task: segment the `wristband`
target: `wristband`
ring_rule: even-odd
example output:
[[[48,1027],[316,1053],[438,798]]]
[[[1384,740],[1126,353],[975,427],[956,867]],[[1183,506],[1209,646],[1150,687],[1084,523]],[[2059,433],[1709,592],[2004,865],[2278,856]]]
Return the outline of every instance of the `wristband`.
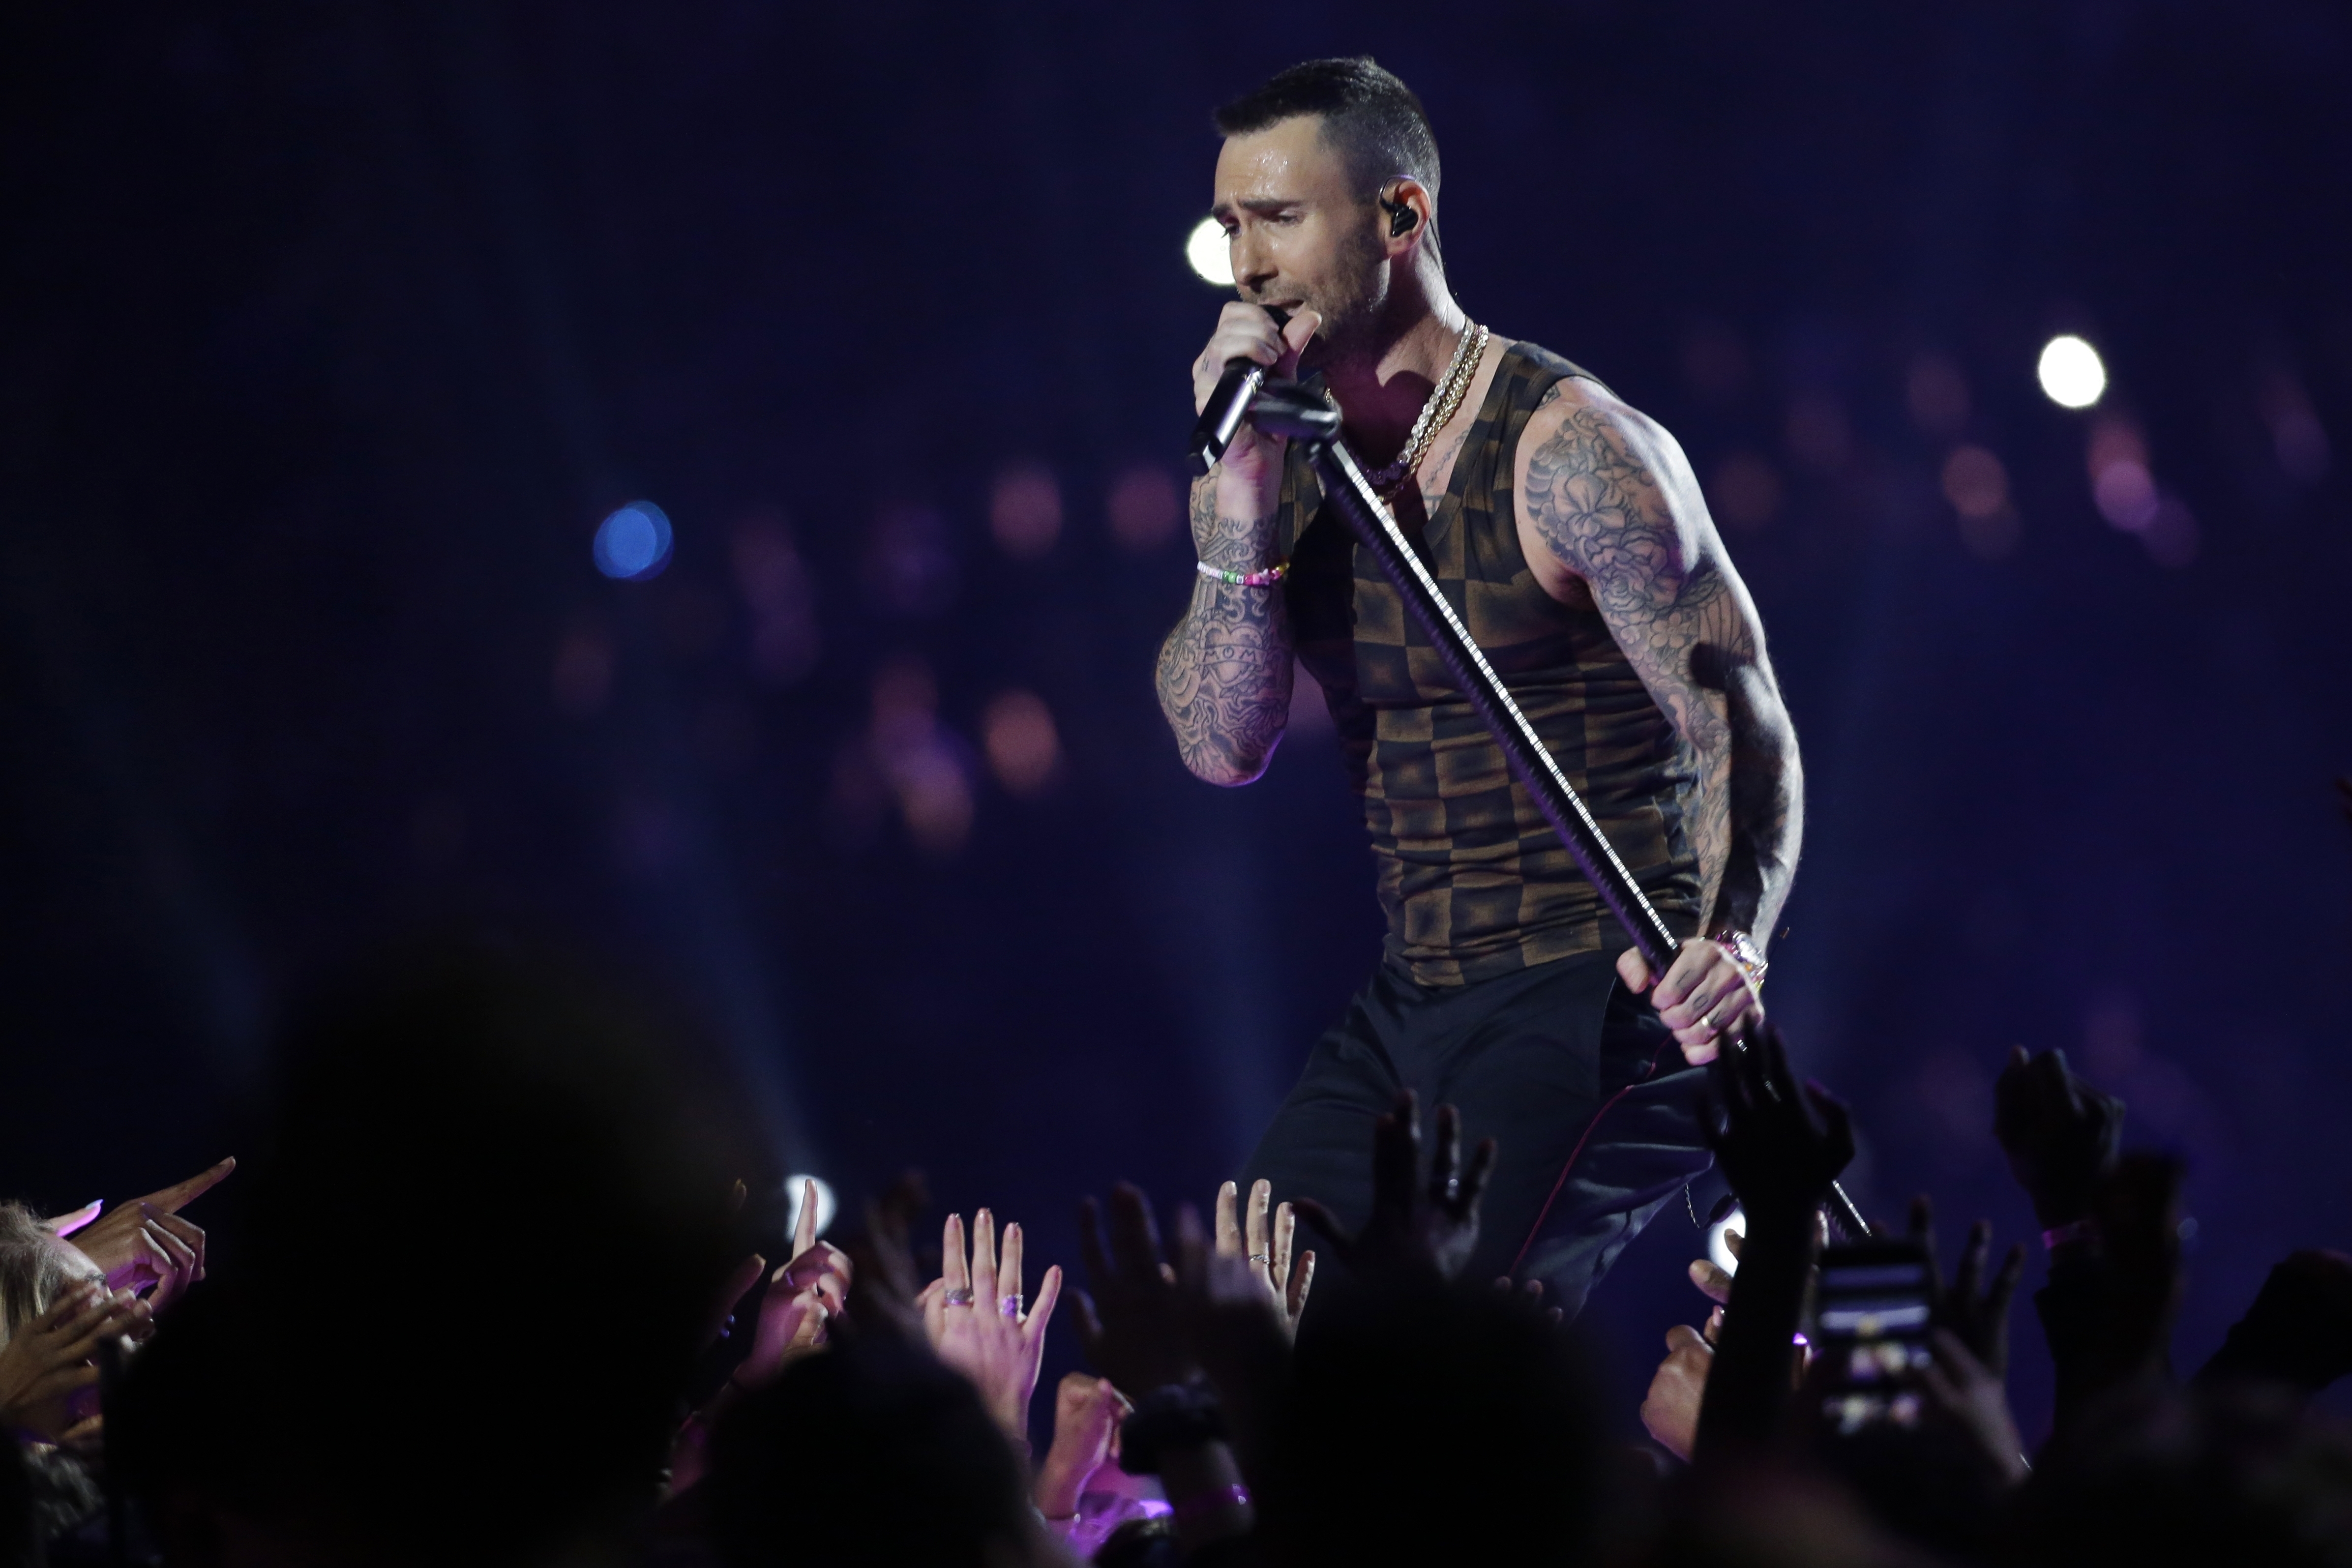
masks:
[[[2043,1230],[2042,1241],[2046,1250],[2055,1250],[2058,1247],[2078,1241],[2085,1242],[2096,1239],[2097,1232],[2095,1221],[2087,1217]]]

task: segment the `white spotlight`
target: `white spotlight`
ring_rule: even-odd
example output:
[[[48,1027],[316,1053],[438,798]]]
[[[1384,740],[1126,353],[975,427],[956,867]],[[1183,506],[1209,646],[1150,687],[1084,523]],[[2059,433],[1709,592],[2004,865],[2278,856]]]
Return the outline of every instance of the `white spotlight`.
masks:
[[[1234,282],[1227,235],[1215,218],[1204,218],[1192,229],[1186,241],[1186,256],[1192,269],[1205,281],[1220,287],[1231,287]]]
[[[2096,403],[2105,392],[2107,379],[2103,361],[2092,345],[2080,337],[2069,334],[2053,338],[2042,349],[2037,365],[2038,380],[2046,395],[2062,406],[2071,409],[2085,409]]]
[[[837,1212],[837,1200],[832,1186],[823,1179],[804,1175],[794,1175],[787,1178],[784,1186],[787,1208],[784,1229],[788,1239],[797,1228],[806,1183],[814,1181],[816,1191],[816,1234],[822,1237],[829,1228]]]
[[[1736,1274],[1738,1264],[1738,1259],[1727,1244],[1727,1237],[1736,1236],[1744,1239],[1746,1224],[1744,1210],[1736,1205],[1724,1218],[1709,1227],[1706,1235],[1706,1250],[1711,1260],[1727,1274]]]

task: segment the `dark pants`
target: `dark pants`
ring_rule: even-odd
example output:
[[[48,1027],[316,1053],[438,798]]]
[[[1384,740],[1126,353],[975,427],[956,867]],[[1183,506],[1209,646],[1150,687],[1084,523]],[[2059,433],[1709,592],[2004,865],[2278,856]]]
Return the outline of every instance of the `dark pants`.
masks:
[[[1461,987],[1424,987],[1383,966],[1313,1050],[1299,1080],[1246,1165],[1243,1180],[1270,1179],[1276,1201],[1312,1196],[1354,1228],[1370,1209],[1371,1123],[1404,1087],[1417,1091],[1425,1123],[1440,1103],[1459,1108],[1466,1149],[1488,1135],[1498,1141],[1499,1159],[1482,1207],[1481,1236],[1470,1275],[1542,1279],[1556,1303],[1573,1317],[1596,1282],[1655,1211],[1710,1163],[1699,1125],[1700,1071],[1688,1068],[1652,1006],[1616,981],[1612,955],[1595,953]]]

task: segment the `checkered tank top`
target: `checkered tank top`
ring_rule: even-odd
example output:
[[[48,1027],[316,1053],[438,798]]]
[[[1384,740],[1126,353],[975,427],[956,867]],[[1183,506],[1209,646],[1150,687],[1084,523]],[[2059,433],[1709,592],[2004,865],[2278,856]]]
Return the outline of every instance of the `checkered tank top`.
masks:
[[[1545,821],[1393,589],[1335,510],[1323,507],[1316,480],[1295,447],[1283,483],[1280,528],[1293,565],[1285,587],[1298,659],[1322,686],[1370,831],[1390,961],[1423,985],[1462,985],[1581,953],[1621,950],[1628,940],[1557,834]],[[1514,457],[1520,434],[1544,392],[1560,378],[1588,373],[1549,351],[1523,343],[1507,348],[1420,547],[1431,572],[1653,903],[1678,934],[1696,932],[1698,872],[1683,824],[1684,801],[1696,787],[1673,730],[1596,612],[1561,605],[1538,586],[1521,552],[1514,505]]]

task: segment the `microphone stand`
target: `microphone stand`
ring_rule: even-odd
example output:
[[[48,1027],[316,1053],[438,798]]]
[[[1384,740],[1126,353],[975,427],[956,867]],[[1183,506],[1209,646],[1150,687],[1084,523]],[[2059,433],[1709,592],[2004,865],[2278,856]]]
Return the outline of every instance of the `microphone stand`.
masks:
[[[1248,416],[1257,429],[1300,443],[1324,492],[1375,559],[1499,747],[1509,767],[1626,931],[1654,976],[1663,977],[1681,946],[1607,840],[1592,815],[1444,594],[1339,435],[1342,417],[1329,401],[1292,382],[1268,381],[1257,387]],[[1840,1184],[1832,1181],[1827,1205],[1840,1229],[1857,1241],[1870,1237],[1870,1228]]]

